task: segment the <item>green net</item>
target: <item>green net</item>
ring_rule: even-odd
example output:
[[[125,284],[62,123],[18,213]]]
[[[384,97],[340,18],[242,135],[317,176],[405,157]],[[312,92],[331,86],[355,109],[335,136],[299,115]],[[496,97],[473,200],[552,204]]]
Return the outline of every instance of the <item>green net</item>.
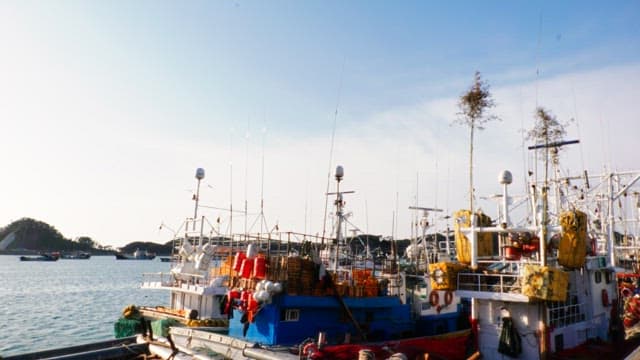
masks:
[[[151,329],[154,335],[154,336],[158,336],[167,337],[169,332],[169,327],[179,324],[180,323],[176,320],[172,319],[162,319],[158,320],[155,320],[151,322]]]
[[[143,333],[142,322],[138,319],[130,319],[120,318],[114,325],[114,334],[116,338],[120,338],[132,336],[139,333]]]

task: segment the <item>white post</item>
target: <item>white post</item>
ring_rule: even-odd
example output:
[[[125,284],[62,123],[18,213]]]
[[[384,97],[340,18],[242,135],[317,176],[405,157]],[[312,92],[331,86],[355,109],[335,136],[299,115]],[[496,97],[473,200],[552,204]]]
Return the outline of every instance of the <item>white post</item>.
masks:
[[[614,267],[616,266],[615,259],[616,259],[614,246],[615,242],[614,224],[615,220],[614,213],[614,197],[613,178],[613,174],[610,174],[609,177],[608,182],[610,193],[608,197],[608,210],[609,212],[607,228],[608,236],[608,241],[607,245],[608,249],[610,266]]]
[[[503,220],[504,224],[508,227],[510,224],[508,209],[508,192],[507,188],[508,184],[504,183],[506,184],[503,184]]]
[[[472,209],[471,218],[470,245],[471,269],[477,269],[477,245],[476,220],[476,216]]]

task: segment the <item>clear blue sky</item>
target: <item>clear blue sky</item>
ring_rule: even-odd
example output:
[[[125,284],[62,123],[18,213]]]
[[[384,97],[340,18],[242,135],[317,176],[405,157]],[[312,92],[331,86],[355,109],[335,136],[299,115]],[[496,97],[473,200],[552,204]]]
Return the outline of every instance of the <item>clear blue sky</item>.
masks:
[[[530,126],[536,103],[547,107],[562,120],[578,119],[569,135],[581,138],[583,144],[568,155],[572,170],[639,167],[636,159],[628,155],[640,129],[636,107],[640,69],[640,2],[544,1],[533,2],[479,1],[431,2],[413,1],[1,1],[0,6],[0,119],[3,128],[0,227],[25,216],[51,223],[67,237],[88,236],[101,243],[120,246],[132,241],[167,241],[171,234],[157,232],[160,221],[177,226],[190,212],[194,168],[205,167],[209,186],[203,196],[211,205],[242,207],[246,198],[251,211],[256,212],[263,184],[268,220],[287,230],[320,232],[329,163],[345,165],[347,185],[357,191],[349,204],[360,229],[379,234],[390,234],[392,213],[399,215],[397,234],[408,234],[411,214],[405,208],[417,202],[454,209],[465,204],[467,129],[453,126],[456,99],[470,84],[477,69],[491,85],[502,121],[477,136],[479,192],[495,192],[495,175],[506,166],[521,175],[524,161],[519,130]],[[329,158],[334,119],[337,131],[333,155]]]

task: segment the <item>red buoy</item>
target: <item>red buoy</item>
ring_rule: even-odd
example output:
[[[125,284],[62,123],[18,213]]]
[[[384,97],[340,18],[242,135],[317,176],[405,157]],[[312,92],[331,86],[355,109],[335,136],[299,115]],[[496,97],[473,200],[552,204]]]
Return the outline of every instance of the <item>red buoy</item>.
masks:
[[[251,259],[246,259],[246,258],[242,260],[242,264],[240,270],[240,276],[247,279],[251,278],[253,267],[253,260]]]
[[[259,256],[254,259],[253,272],[253,277],[260,279],[265,279],[266,277],[266,260],[263,256]]]
[[[243,260],[246,258],[246,254],[243,252],[237,252],[234,259],[233,268],[236,272],[239,272],[241,268]]]

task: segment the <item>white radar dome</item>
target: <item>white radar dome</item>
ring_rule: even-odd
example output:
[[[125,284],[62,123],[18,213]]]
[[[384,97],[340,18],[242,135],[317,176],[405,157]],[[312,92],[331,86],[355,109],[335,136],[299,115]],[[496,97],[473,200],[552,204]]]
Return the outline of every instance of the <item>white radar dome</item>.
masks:
[[[507,185],[511,184],[513,179],[512,176],[511,172],[507,170],[504,170],[499,174],[498,179],[500,184],[507,184]]]

